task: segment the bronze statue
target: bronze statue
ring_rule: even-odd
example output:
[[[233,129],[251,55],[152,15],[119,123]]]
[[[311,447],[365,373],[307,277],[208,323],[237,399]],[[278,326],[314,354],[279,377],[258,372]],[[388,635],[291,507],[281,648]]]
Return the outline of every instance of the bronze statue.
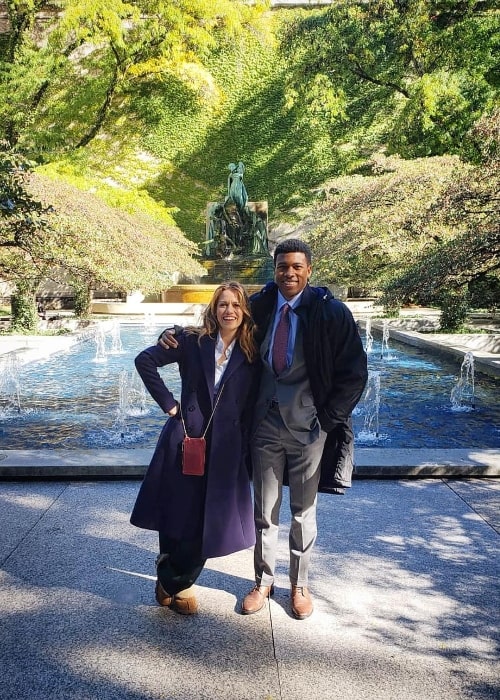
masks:
[[[269,256],[267,233],[267,209],[256,203],[249,202],[247,192],[243,181],[244,165],[241,161],[236,164],[231,162],[228,167],[230,172],[227,185],[227,195],[223,202],[209,204],[207,211],[207,237],[204,257],[224,259],[235,256]]]
[[[228,167],[230,171],[230,174],[228,178],[228,193],[225,201],[231,200],[235,203],[239,210],[243,210],[246,206],[248,201],[248,197],[245,186],[243,182],[244,164],[240,161],[237,165],[230,163]]]

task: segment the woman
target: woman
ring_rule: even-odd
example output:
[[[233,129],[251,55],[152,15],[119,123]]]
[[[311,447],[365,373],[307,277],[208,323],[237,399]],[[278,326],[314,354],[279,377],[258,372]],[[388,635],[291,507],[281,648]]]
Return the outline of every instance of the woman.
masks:
[[[132,525],[159,531],[159,554],[157,561],[156,601],[182,614],[192,614],[198,609],[192,586],[203,569],[207,558],[223,556],[252,546],[255,541],[253,514],[249,476],[246,465],[246,452],[252,405],[251,392],[255,385],[258,355],[253,335],[254,327],[245,290],[238,282],[229,282],[218,286],[204,313],[201,328],[187,328],[177,336],[178,348],[166,350],[158,344],[141,352],[135,360],[136,367],[150,394],[172,419],[166,422],[136,501],[131,518]],[[208,426],[204,476],[182,474],[182,443],[185,433],[191,437],[201,437]],[[158,367],[178,362],[182,382],[180,403],[176,400],[159,375]]]

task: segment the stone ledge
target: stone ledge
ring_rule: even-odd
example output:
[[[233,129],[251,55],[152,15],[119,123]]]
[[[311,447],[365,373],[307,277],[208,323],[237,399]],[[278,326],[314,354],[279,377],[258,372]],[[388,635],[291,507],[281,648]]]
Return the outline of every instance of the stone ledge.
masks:
[[[3,450],[0,454],[0,479],[30,479],[49,478],[53,479],[92,478],[142,478],[153,453],[152,447],[139,449],[91,450]],[[357,448],[356,453],[356,478],[373,478],[486,477],[500,477],[500,451],[493,449],[435,449]]]
[[[487,352],[483,347],[497,348],[500,335],[476,334],[470,334],[463,337],[459,334],[434,334],[420,333],[416,331],[405,331],[397,329],[389,325],[389,337],[401,343],[424,349],[438,354],[458,357],[463,359],[466,353],[472,352],[476,370],[493,377],[500,377],[500,354],[496,352]],[[372,328],[380,334],[383,330],[383,324],[377,321],[372,323]],[[364,327],[365,323],[361,320],[360,324]]]

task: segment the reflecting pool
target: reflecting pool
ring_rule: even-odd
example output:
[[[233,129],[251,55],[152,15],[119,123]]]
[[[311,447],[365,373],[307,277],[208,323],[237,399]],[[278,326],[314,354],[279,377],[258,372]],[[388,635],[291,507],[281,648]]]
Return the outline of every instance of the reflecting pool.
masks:
[[[0,446],[5,449],[153,447],[166,417],[145,391],[134,368],[133,359],[139,351],[155,342],[162,327],[121,324],[117,330],[80,343],[67,352],[38,362],[3,370],[4,381],[0,388]],[[498,382],[493,378],[476,373],[474,409],[465,405],[461,411],[452,407],[450,396],[460,374],[461,360],[434,357],[419,349],[390,340],[389,347],[376,339],[369,345],[370,384],[353,416],[357,446],[432,448],[500,448],[500,406],[498,400]],[[180,385],[176,365],[159,370],[167,383],[176,394]],[[6,381],[9,371],[16,376]]]

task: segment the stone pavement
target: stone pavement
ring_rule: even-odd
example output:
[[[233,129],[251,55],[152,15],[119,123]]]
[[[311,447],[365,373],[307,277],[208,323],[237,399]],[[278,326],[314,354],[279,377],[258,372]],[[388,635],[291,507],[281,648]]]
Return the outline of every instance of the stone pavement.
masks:
[[[309,620],[292,619],[288,602],[286,525],[280,531],[280,560],[275,597],[261,614],[242,616],[238,607],[252,580],[252,550],[209,561],[198,582],[199,614],[188,618],[156,605],[153,594],[156,535],[130,526],[129,515],[140,483],[136,480],[0,482],[0,700],[262,700],[422,700],[497,699],[500,695],[498,639],[499,605],[500,481],[488,478],[463,480],[439,479],[406,480],[357,480],[346,496],[319,495],[319,532],[310,584],[317,608]],[[286,492],[281,518],[288,523]]]
[[[426,700],[491,699],[500,697],[498,629],[500,482],[499,450],[392,450],[372,448],[356,451],[359,478],[345,497],[319,494],[319,532],[310,584],[317,608],[305,622],[292,619],[288,602],[287,563],[287,492],[284,498],[276,595],[263,612],[253,616],[239,615],[239,604],[252,583],[252,550],[209,561],[198,583],[199,615],[186,618],[157,606],[153,598],[156,534],[131,527],[129,517],[150,450],[4,450],[0,456],[0,492],[0,700],[276,700]],[[29,362],[77,339],[64,337],[51,339],[0,337],[0,354],[14,351]]]

